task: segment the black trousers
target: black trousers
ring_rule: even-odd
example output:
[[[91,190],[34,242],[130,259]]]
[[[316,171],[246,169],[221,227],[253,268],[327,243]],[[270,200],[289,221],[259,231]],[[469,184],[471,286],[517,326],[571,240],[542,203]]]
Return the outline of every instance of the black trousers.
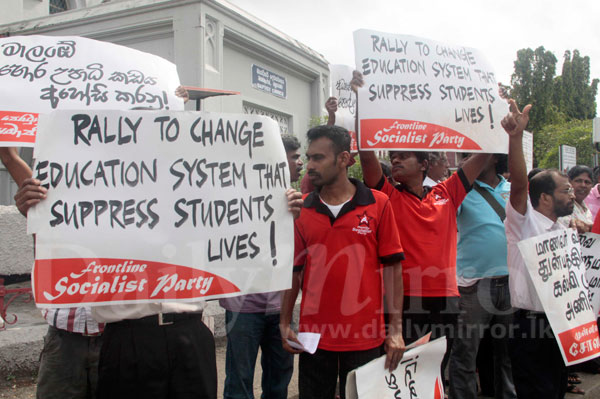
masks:
[[[351,371],[381,356],[381,350],[379,346],[374,348],[362,351],[358,351],[336,352],[319,349],[312,355],[306,352],[301,353],[299,359],[299,399],[335,399],[336,384],[339,376],[340,395],[341,399],[345,399],[345,389],[347,374]]]
[[[131,399],[138,398],[175,399],[200,398],[215,399],[217,395],[216,359],[214,338],[211,332],[201,321],[201,314],[178,315],[169,325],[158,325],[157,315],[141,319],[107,324],[104,334],[104,340],[100,355],[98,399]]]
[[[537,399],[561,399],[565,397],[567,385],[567,371],[559,347],[546,316],[540,313],[534,314],[525,310],[518,309],[514,317],[515,329],[509,341],[509,353],[511,357],[513,378],[518,398]]]
[[[404,340],[406,345],[410,344],[430,332],[431,332],[431,341],[446,335],[447,341],[447,348],[442,361],[441,368],[441,374],[445,386],[445,371],[448,364],[454,336],[456,332],[459,311],[459,297],[421,297],[405,296],[403,307],[403,320],[402,318]]]

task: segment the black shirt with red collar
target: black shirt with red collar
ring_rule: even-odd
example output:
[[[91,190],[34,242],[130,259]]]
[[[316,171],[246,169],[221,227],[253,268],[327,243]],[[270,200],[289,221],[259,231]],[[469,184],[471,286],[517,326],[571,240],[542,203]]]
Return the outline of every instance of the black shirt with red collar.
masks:
[[[396,263],[404,258],[403,251],[390,202],[385,194],[368,188],[358,180],[350,179],[356,187],[356,194],[343,206],[336,218],[321,200],[317,191],[304,195],[304,206],[295,224],[295,271],[304,270],[303,289],[299,331],[321,333],[319,348],[332,351],[350,351],[371,349],[382,344],[385,337],[383,318],[383,293],[382,264]]]
[[[472,187],[461,168],[449,178],[433,187],[426,187],[422,199],[401,184],[394,186],[383,177],[376,188],[389,196],[402,242],[404,246],[406,259],[403,263],[404,296],[438,297],[459,296],[456,278],[456,258],[457,232],[456,215],[458,208]]]

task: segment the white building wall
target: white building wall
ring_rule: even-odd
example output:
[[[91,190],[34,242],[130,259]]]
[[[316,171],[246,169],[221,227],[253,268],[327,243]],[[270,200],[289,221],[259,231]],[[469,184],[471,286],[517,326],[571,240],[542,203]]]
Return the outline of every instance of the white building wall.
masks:
[[[47,16],[47,0],[45,0],[46,15],[42,18],[24,19],[18,22],[0,25],[0,33],[7,33],[11,36],[35,34],[52,35],[76,35],[116,43],[160,56],[176,64],[180,79],[183,85],[238,91],[241,95],[208,99],[203,102],[203,110],[230,113],[260,112],[274,117],[285,130],[297,136],[303,143],[311,115],[321,115],[326,96],[328,81],[328,63],[321,55],[223,0],[122,0],[103,3],[99,0],[86,0],[88,7]],[[282,99],[255,89],[251,84],[251,67],[253,63],[287,78],[287,99]],[[0,168],[0,204],[11,204],[15,187],[10,185],[8,174]],[[38,0],[2,0],[19,3],[24,7],[27,2],[36,2],[41,8],[45,3]],[[186,109],[195,110],[195,105],[190,101]]]

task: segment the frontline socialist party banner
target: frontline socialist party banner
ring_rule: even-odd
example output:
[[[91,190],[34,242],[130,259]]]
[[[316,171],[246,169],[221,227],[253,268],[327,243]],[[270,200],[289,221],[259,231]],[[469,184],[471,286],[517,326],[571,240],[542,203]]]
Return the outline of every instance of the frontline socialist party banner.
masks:
[[[38,114],[58,109],[130,109],[136,107],[150,107],[154,109],[183,110],[183,101],[175,96],[174,92],[179,84],[176,66],[163,58],[119,45],[75,36],[33,36],[0,37],[0,146],[34,146]]]
[[[35,150],[34,176],[48,189],[47,197],[28,212],[28,231],[37,235],[33,285],[37,305],[41,307],[62,307],[119,303],[189,301],[287,289],[291,282],[293,247],[292,217],[287,208],[286,190],[290,185],[289,171],[277,124],[269,118],[261,116],[162,111],[57,111],[40,117],[40,128]]]
[[[595,313],[590,301],[591,297],[586,276],[586,266],[583,260],[578,234],[571,228],[551,232],[521,241],[518,245],[535,288],[556,339],[566,365],[574,365],[600,356],[600,341]]]
[[[496,78],[492,67],[478,49],[456,46],[418,37],[386,33],[363,29],[354,32],[356,66],[363,76],[365,84],[358,92],[359,114],[359,148],[366,150],[384,149],[433,151],[438,150],[464,152],[506,153],[508,149],[508,140],[499,122],[509,109],[506,103],[499,95]]]

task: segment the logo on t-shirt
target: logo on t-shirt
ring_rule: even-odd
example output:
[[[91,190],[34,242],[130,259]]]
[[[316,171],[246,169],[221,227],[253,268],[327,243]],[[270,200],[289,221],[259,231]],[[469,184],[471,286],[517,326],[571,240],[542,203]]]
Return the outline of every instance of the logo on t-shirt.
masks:
[[[445,205],[449,200],[443,197],[436,193],[433,194],[435,200],[434,205]]]
[[[370,226],[371,220],[372,222],[373,217],[369,216],[365,210],[362,214],[356,215],[358,219],[358,222],[357,227],[355,227],[351,230],[361,235],[366,235],[372,233]]]

